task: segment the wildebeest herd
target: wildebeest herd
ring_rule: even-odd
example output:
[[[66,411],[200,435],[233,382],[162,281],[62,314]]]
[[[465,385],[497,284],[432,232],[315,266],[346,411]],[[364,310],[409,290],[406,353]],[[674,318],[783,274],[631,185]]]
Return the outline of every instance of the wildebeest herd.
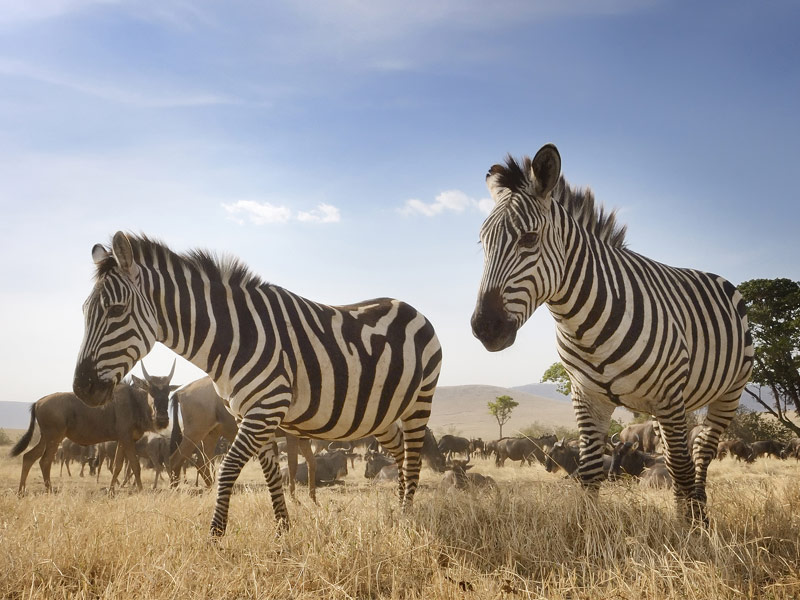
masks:
[[[50,465],[64,436],[83,445],[118,440],[112,488],[126,457],[137,486],[141,484],[134,440],[166,424],[171,375],[124,383],[124,377],[159,341],[209,375],[173,395],[173,426],[180,409],[184,430],[173,429],[165,466],[174,485],[182,465],[192,454],[205,484],[211,484],[209,463],[220,435],[230,443],[217,471],[217,499],[209,533],[215,537],[225,533],[233,486],[249,458],[258,459],[280,528],[289,524],[282,482],[294,482],[297,452],[307,457],[305,477],[310,484],[337,478],[352,460],[356,441],[373,437],[375,442],[364,457],[368,471],[378,477],[396,477],[401,507],[411,509],[423,458],[437,471],[450,468],[452,488],[493,484],[473,471],[467,457],[476,450],[496,457],[497,464],[538,461],[550,470],[563,469],[595,496],[602,480],[625,473],[671,482],[677,502],[689,521],[706,524],[706,472],[727,426],[752,371],[753,349],[743,298],[731,283],[716,275],[664,265],[629,250],[615,215],[595,206],[592,192],[571,187],[561,174],[561,156],[551,143],[521,162],[511,159],[490,169],[486,181],[495,206],[479,231],[486,261],[470,329],[488,351],[497,352],[513,344],[519,329],[542,303],[556,320],[558,353],[571,381],[579,439],[571,441],[552,437],[502,439],[486,443],[445,436],[433,445],[428,425],[444,353],[431,323],[422,313],[401,300],[378,298],[342,306],[322,305],[262,280],[237,260],[219,259],[204,250],[180,254],[145,236],[116,232],[109,246],[94,245],[95,284],[84,305],[85,330],[74,373],[73,394],[55,394],[39,400],[31,410],[31,427],[14,450],[18,455],[30,441],[37,422],[43,439],[24,456],[20,492],[32,463],[39,457],[48,489]],[[660,432],[627,431],[609,440],[611,413],[619,405],[654,416]],[[749,462],[759,453],[788,454],[784,447],[738,444],[724,445],[724,451]],[[324,444],[347,442],[324,458],[311,453],[312,438]],[[690,433],[687,413],[706,408],[704,422]],[[289,465],[282,474],[277,441],[285,437]],[[661,441],[662,455],[655,455],[656,439]]]

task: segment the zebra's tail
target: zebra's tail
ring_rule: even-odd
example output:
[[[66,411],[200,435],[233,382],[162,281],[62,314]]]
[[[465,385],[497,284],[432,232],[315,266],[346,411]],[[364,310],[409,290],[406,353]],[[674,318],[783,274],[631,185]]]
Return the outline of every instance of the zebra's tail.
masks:
[[[179,402],[178,395],[174,393],[171,400],[172,404],[172,417],[173,425],[170,437],[169,450],[170,456],[176,451],[183,438],[178,416]]]
[[[10,457],[15,457],[22,453],[28,446],[33,436],[36,420],[35,421],[36,407],[36,403],[33,403],[30,408],[31,418],[29,428],[13,447],[10,452]]]

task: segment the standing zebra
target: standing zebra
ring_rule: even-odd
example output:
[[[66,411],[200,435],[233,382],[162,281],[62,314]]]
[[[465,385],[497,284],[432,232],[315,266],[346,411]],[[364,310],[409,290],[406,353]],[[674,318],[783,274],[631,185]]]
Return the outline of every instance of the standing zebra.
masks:
[[[580,434],[581,462],[579,472],[584,485],[595,491],[603,474],[603,444],[615,406],[653,414],[660,424],[669,469],[675,481],[676,498],[689,517],[705,522],[705,486],[708,464],[715,454],[718,438],[733,417],[743,389],[752,371],[753,349],[743,300],[733,285],[721,277],[693,270],[669,267],[628,250],[624,244],[625,227],[618,227],[614,214],[595,209],[592,192],[573,190],[560,175],[561,159],[555,146],[547,145],[521,165],[509,156],[505,164],[491,167],[486,182],[496,205],[481,228],[480,238],[487,255],[472,324],[473,333],[489,351],[499,351],[513,344],[517,331],[539,305],[546,304],[556,322],[558,352],[572,382],[573,403]],[[692,456],[687,445],[686,412],[708,406],[703,430],[695,442]]]
[[[312,302],[275,285],[265,283],[235,259],[219,260],[200,250],[180,256],[156,241],[116,232],[110,251],[98,243],[91,252],[97,268],[95,287],[84,305],[85,332],[76,367],[73,387],[76,394],[89,404],[103,404],[124,375],[159,341],[207,372],[239,423],[238,434],[220,466],[216,506],[211,525],[212,537],[225,534],[231,489],[248,459],[257,455],[270,491],[274,512],[281,529],[289,526],[279,470],[272,442],[278,425],[291,433],[325,439],[353,440],[373,434],[395,458],[400,472],[400,500],[404,508],[410,507],[418,482],[421,450],[441,363],[441,348],[432,325],[421,313],[402,301],[382,298],[345,306],[330,306]]]

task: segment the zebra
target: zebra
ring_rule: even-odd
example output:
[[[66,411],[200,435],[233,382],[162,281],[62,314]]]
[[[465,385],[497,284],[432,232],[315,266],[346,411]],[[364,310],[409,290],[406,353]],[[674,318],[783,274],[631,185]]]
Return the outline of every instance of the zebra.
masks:
[[[705,485],[708,466],[716,451],[718,438],[735,414],[741,393],[752,371],[753,348],[743,299],[734,286],[720,276],[689,269],[670,267],[630,251],[625,244],[625,227],[618,224],[615,213],[595,208],[592,191],[572,189],[561,175],[561,157],[556,147],[549,143],[521,164],[509,155],[505,164],[491,167],[486,182],[495,204],[479,231],[486,257],[476,305],[471,321],[472,331],[488,351],[499,351],[514,344],[517,331],[538,307],[545,304],[556,321],[557,351],[572,383],[572,400],[580,435],[580,480],[594,497],[603,475],[603,447],[612,412],[617,405],[654,415],[660,425],[668,467],[674,479],[677,504],[693,522],[707,523]],[[690,452],[687,443],[686,412],[708,406],[702,432]]]
[[[334,440],[353,440],[373,434],[394,458],[399,468],[400,501],[404,511],[410,508],[418,484],[421,450],[441,365],[441,347],[431,322],[411,305],[391,298],[380,298],[343,306],[331,306],[313,302],[258,277],[236,258],[219,258],[201,249],[178,255],[159,241],[119,231],[113,237],[110,250],[99,243],[91,249],[96,268],[94,288],[84,304],[85,331],[74,374],[73,390],[87,404],[103,404],[123,377],[159,341],[209,374],[239,424],[238,432],[219,469],[216,503],[210,530],[213,539],[225,534],[230,497],[235,482],[248,459],[257,456],[269,489],[279,532],[290,525],[272,442],[277,426],[295,435]]]

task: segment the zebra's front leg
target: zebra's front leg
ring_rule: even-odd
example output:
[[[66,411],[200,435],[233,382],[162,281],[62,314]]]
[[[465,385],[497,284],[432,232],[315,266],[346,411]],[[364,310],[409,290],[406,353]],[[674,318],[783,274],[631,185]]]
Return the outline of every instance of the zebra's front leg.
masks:
[[[289,525],[289,519],[282,484],[281,474],[277,457],[274,451],[275,445],[271,442],[264,445],[260,450],[258,456],[261,467],[271,496],[275,517],[278,523],[278,531],[279,533],[288,529]]]
[[[604,398],[585,398],[573,388],[573,406],[579,431],[580,443],[580,458],[578,470],[578,475],[583,486],[592,496],[597,497],[601,481],[605,478],[603,454],[611,418],[615,405]]]
[[[238,432],[230,448],[226,454],[219,468],[216,505],[210,528],[211,537],[221,537],[226,530],[230,500],[234,485],[247,461],[255,455],[260,455],[267,445],[271,446],[272,436],[283,415],[279,415],[274,419],[268,419],[262,414],[246,417],[240,423]]]

